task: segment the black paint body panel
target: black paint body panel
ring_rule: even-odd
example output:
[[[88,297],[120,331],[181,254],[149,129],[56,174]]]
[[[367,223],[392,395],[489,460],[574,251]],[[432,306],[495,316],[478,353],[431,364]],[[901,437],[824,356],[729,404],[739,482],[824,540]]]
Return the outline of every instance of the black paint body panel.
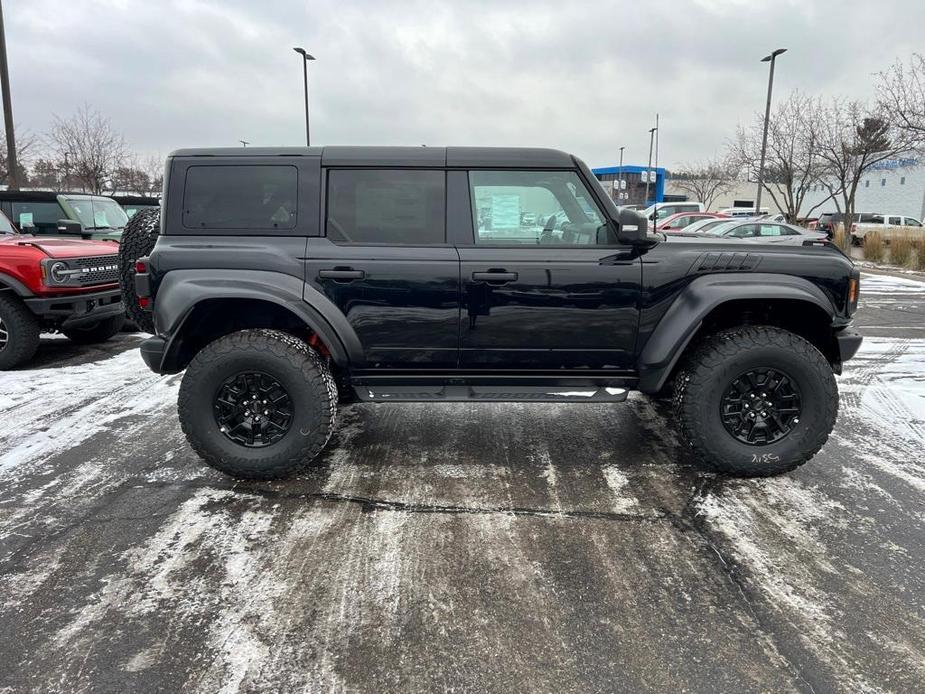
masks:
[[[833,335],[849,324],[848,281],[858,274],[851,261],[833,247],[788,247],[688,239],[684,243],[620,235],[637,218],[613,206],[582,162],[558,150],[485,148],[296,147],[177,151],[168,159],[162,232],[150,260],[157,340],[145,353],[154,370],[180,370],[185,364],[170,357],[185,330],[195,329],[185,321],[200,301],[216,298],[259,299],[283,308],[323,339],[336,365],[355,378],[382,378],[397,384],[415,374],[453,384],[510,375],[518,379],[569,383],[585,374],[599,384],[613,382],[657,391],[707,313],[724,302],[739,299],[787,299],[811,304],[828,317]],[[586,182],[612,227],[617,243],[611,246],[475,246],[468,169],[572,169]],[[430,246],[342,245],[325,238],[325,183],[328,170],[346,168],[446,169],[446,243]],[[189,166],[285,163],[298,169],[298,217],[295,228],[262,233],[237,229],[191,232],[182,225],[184,181]],[[486,280],[484,272],[504,271],[508,280]],[[853,337],[842,352],[857,350]]]

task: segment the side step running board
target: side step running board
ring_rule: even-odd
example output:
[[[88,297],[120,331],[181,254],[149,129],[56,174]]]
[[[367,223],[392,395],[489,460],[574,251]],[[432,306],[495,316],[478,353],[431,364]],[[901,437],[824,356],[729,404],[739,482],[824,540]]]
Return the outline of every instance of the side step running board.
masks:
[[[623,402],[627,397],[627,390],[619,387],[575,386],[526,386],[516,385],[494,386],[468,385],[423,385],[413,386],[355,385],[354,389],[359,399],[365,402],[410,402],[433,401],[453,402],[464,401],[501,402]]]

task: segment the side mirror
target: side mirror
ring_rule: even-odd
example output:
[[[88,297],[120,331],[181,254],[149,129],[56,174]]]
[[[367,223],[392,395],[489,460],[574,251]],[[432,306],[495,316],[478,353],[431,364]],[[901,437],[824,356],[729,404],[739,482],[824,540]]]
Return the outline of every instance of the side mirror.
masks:
[[[65,234],[81,235],[83,232],[83,228],[80,222],[69,219],[61,219],[56,222],[56,229],[58,233]]]
[[[617,220],[619,226],[618,237],[622,243],[637,244],[646,244],[650,242],[647,235],[648,229],[648,221],[645,215],[630,209],[620,208]]]

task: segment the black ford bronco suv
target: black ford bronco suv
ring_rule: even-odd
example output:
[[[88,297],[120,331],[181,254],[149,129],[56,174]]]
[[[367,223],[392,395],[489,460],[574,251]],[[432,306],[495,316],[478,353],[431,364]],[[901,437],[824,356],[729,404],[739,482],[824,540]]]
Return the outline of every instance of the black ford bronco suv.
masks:
[[[811,458],[827,440],[838,411],[835,376],[858,349],[862,338],[848,327],[858,302],[859,272],[839,250],[823,241],[802,247],[769,246],[722,238],[668,238],[648,233],[643,216],[614,206],[583,162],[568,154],[550,149],[319,147],[313,148],[179,150],[168,158],[160,226],[152,252],[134,264],[133,302],[153,312],[154,335],[141,345],[143,360],[157,373],[185,372],[179,395],[179,420],[194,450],[211,465],[237,478],[268,479],[288,475],[318,456],[333,431],[338,403],[445,402],[449,401],[618,402],[633,389],[655,397],[672,390],[682,436],[705,465],[739,475],[770,475],[791,470]]]

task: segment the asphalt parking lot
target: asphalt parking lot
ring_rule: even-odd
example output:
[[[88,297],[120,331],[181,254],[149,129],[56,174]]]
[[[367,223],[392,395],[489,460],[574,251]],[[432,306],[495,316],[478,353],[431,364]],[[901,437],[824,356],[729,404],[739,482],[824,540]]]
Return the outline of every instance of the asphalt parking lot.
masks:
[[[841,412],[835,433],[816,459],[791,475],[769,480],[733,480],[698,471],[675,436],[670,410],[635,396],[622,405],[379,405],[342,411],[340,429],[320,463],[298,479],[282,483],[235,483],[201,464],[182,438],[174,409],[179,377],[159,378],[145,369],[134,348],[142,337],[130,334],[92,350],[49,337],[30,369],[0,374],[0,691],[426,691],[923,691],[925,685],[925,353],[925,283],[909,278],[865,274],[857,324],[868,339],[840,380]]]

